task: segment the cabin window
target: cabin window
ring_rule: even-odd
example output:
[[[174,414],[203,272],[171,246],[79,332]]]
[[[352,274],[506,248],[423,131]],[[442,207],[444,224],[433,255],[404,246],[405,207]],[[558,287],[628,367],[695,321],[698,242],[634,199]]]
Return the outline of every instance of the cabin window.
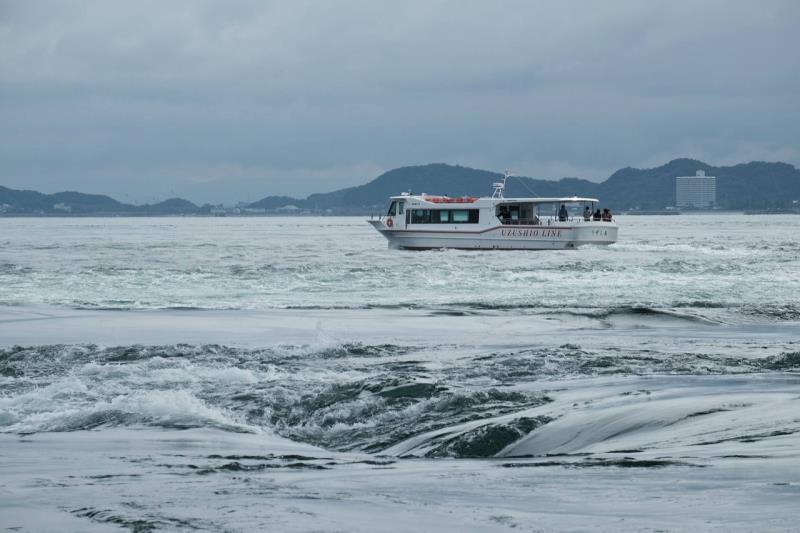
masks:
[[[479,223],[479,210],[472,209],[474,210],[452,210],[452,222],[457,223]]]
[[[502,224],[538,224],[538,219],[536,215],[534,205],[532,204],[502,204],[497,207],[496,215],[500,220]]]
[[[430,218],[429,217],[429,210],[417,209],[413,209],[411,217],[411,223],[417,224],[422,223],[429,223]]]
[[[469,219],[469,214],[467,210],[454,210],[453,213],[453,222],[462,223],[466,223]]]
[[[388,216],[396,216],[397,212],[396,213],[397,206],[397,202],[392,201],[390,205],[387,215]]]
[[[436,209],[432,210],[422,209],[409,210],[410,216],[410,223],[415,224],[434,224],[457,223],[479,223],[479,209],[458,210]]]
[[[401,201],[402,202],[398,202],[398,215],[400,215],[404,214],[404,206],[405,202]]]

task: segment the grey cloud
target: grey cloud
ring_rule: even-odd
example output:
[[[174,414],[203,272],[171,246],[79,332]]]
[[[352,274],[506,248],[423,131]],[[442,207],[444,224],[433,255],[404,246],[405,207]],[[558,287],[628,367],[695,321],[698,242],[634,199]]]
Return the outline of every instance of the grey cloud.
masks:
[[[442,161],[555,178],[566,173],[599,180],[620,166],[658,164],[676,156],[700,157],[715,163],[777,158],[800,164],[800,37],[800,4],[792,1],[744,2],[462,2],[319,2],[0,2],[0,184],[48,190],[82,189],[143,199],[176,191],[193,200],[234,199],[271,193],[301,195],[366,181],[381,170],[407,164]]]

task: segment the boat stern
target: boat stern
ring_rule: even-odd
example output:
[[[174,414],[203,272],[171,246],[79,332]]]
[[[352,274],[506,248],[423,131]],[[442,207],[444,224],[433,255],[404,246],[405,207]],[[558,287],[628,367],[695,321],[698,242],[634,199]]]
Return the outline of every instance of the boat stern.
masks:
[[[588,244],[605,245],[613,244],[617,242],[618,230],[618,226],[613,223],[590,223],[575,229],[575,244],[578,245]]]

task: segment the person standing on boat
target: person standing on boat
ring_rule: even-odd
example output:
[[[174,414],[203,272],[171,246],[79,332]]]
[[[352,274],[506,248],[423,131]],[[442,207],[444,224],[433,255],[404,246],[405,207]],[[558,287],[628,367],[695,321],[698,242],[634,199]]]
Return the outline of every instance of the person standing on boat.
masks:
[[[559,221],[563,222],[568,220],[568,212],[565,206],[565,204],[562,204],[560,209],[559,212]]]
[[[598,208],[595,212],[593,216],[593,220],[596,221],[601,221],[602,219],[602,217],[600,209]]]
[[[584,221],[590,221],[592,216],[592,214],[591,210],[587,204],[583,212],[583,217]]]
[[[499,210],[498,217],[500,220],[501,224],[508,224],[510,216],[508,209],[506,206],[501,206]]]

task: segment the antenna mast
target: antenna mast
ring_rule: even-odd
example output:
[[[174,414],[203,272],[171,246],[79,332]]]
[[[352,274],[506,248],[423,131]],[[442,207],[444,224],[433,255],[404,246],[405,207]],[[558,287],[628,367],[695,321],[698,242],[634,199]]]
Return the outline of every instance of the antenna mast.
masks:
[[[494,189],[493,193],[492,198],[496,198],[500,199],[504,198],[504,192],[506,185],[507,178],[511,176],[510,170],[506,169],[503,178],[502,182],[496,182],[492,184]]]

